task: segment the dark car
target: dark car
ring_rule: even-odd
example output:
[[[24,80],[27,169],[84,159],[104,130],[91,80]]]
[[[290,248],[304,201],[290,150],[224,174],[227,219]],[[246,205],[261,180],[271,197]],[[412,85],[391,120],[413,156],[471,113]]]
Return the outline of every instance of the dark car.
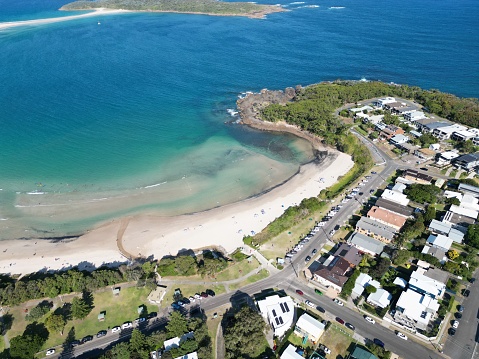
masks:
[[[428,168],[422,167],[421,166],[420,170],[427,171],[428,171]]]
[[[336,231],[340,229],[340,225],[338,223],[334,228],[335,232]]]
[[[317,249],[313,249],[312,252],[312,254],[316,254],[317,253]]]
[[[297,289],[296,292],[296,293],[300,295],[304,295],[304,294],[301,290]]]
[[[212,297],[216,296],[215,295],[215,292],[213,290],[209,289],[207,289],[206,291],[206,295],[207,294]]]
[[[469,280],[470,283],[474,283],[476,279],[474,277]]]
[[[102,330],[98,332],[96,336],[98,338],[100,338],[106,335],[107,333],[107,331],[106,330]]]
[[[157,312],[152,312],[147,315],[147,319],[149,319],[157,317]]]
[[[365,193],[362,192],[357,193],[360,195],[358,196],[361,196]]]
[[[464,309],[465,308],[461,305],[459,305],[458,304],[457,309],[459,313],[463,313]]]
[[[462,294],[464,297],[468,297],[470,293],[470,290],[466,289],[464,289]]]
[[[377,174],[377,172],[376,171],[372,171],[371,174]]]
[[[344,320],[338,317],[335,318],[337,322],[341,324],[345,324]]]
[[[70,343],[70,344],[72,348],[73,348],[81,344],[82,343],[78,340],[75,340]]]
[[[208,296],[209,295],[205,292],[201,292],[200,296],[203,298],[207,298]]]
[[[369,191],[371,194],[375,192],[375,189],[372,189]]]
[[[307,262],[311,260],[311,257],[309,255],[305,258],[305,262]]]
[[[462,313],[458,312],[455,313],[455,318],[457,319],[461,319],[462,317]]]
[[[319,312],[324,313],[326,312],[325,309],[319,306],[316,307],[316,308]]]
[[[449,328],[448,333],[448,334],[452,336],[455,335],[456,331],[454,328]]]
[[[185,297],[184,296],[181,300],[183,303],[187,305],[191,303],[189,299]]]
[[[93,340],[93,336],[89,335],[87,336],[86,336],[81,340],[82,344]]]
[[[375,337],[373,341],[374,343],[375,344],[383,348],[384,348],[384,344],[380,339],[376,338]]]
[[[350,323],[347,322],[345,325],[345,326],[354,331],[355,330],[355,326]]]

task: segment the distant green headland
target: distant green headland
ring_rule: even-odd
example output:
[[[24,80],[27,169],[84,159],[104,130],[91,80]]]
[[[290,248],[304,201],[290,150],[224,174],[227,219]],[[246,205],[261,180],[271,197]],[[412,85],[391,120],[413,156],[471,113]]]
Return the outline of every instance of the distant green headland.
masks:
[[[149,12],[170,12],[183,13],[202,14],[224,16],[245,16],[253,18],[261,18],[270,13],[285,11],[279,5],[262,5],[246,2],[227,2],[212,0],[96,0],[94,1],[75,1],[62,6],[60,10],[92,10],[101,8],[108,9]]]

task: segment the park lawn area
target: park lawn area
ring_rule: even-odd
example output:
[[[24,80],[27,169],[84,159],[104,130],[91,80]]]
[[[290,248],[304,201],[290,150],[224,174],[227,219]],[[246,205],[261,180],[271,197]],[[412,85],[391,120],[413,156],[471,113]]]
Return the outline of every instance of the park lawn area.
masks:
[[[320,343],[321,342],[331,350],[331,354],[327,356],[331,358],[337,358],[340,354],[343,358],[347,358],[347,351],[350,344],[353,340],[351,336],[347,334],[345,330],[336,326],[336,325],[332,323],[320,339]]]
[[[146,305],[148,312],[157,311],[157,306],[148,304],[147,297],[150,292],[147,288],[141,288],[131,287],[129,288],[122,288],[119,296],[114,296],[111,290],[93,293],[94,299],[94,307],[91,313],[83,320],[70,320],[65,327],[63,336],[58,333],[50,333],[49,337],[43,347],[45,349],[62,344],[65,340],[69,332],[74,328],[75,338],[80,339],[87,335],[94,335],[100,330],[105,330],[122,324],[127,321],[132,321],[138,317],[137,308],[141,305]],[[10,339],[18,335],[22,334],[25,328],[30,323],[25,320],[24,305],[12,308],[10,312],[14,317],[12,328],[8,333]],[[104,322],[99,322],[97,318],[98,314],[103,311],[107,312]],[[58,308],[62,306],[59,298],[52,299]],[[64,302],[71,302],[72,296]],[[48,315],[41,319],[44,320]]]
[[[249,284],[251,284],[268,277],[270,273],[265,269],[261,269],[259,272],[249,277],[243,281],[239,283],[230,284],[229,287],[230,290],[236,290],[240,288]]]
[[[178,287],[181,291],[183,296],[186,297],[194,296],[195,293],[199,293],[203,292],[207,289],[212,289],[216,295],[222,294],[226,292],[223,285],[214,284],[210,282],[205,282],[205,284],[179,284],[174,286],[170,286],[167,291],[161,303],[160,307],[163,308],[169,307],[173,302],[173,298],[174,290]]]
[[[216,280],[221,281],[226,281],[236,279],[241,277],[249,273],[258,268],[260,264],[257,259],[251,256],[249,260],[245,259],[239,262],[237,262],[217,274]]]

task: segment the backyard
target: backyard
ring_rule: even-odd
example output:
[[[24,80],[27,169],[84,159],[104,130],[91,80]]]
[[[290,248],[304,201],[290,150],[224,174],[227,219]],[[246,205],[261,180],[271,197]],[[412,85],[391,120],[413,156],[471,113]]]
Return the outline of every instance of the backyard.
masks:
[[[339,355],[346,359],[348,353],[348,349],[353,339],[348,333],[350,331],[345,328],[338,328],[333,322],[329,327],[320,339],[320,343],[326,343],[326,346],[331,350],[331,354],[328,355],[328,358],[337,358]]]

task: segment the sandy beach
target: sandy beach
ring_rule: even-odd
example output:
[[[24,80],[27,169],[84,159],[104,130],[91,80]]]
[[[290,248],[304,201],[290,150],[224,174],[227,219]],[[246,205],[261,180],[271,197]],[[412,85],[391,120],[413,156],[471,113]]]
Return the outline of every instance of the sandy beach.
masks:
[[[160,258],[166,255],[175,254],[184,249],[195,249],[214,246],[219,247],[228,253],[243,245],[242,236],[261,231],[267,224],[282,214],[287,207],[300,203],[302,199],[318,195],[321,190],[335,183],[338,177],[345,174],[354,165],[350,156],[330,149],[328,156],[320,164],[313,162],[302,166],[299,172],[288,181],[264,194],[235,203],[194,214],[171,217],[163,217],[147,214],[118,219],[92,230],[79,238],[59,241],[36,240],[13,240],[0,242],[0,273],[23,274],[39,271],[65,269],[78,265],[82,268],[88,269],[106,264],[125,262],[127,258],[120,251],[119,246],[127,255]]]
[[[111,15],[129,12],[125,10],[114,10],[99,8],[91,12],[83,14],[52,18],[40,19],[20,21],[8,22],[0,22],[0,30],[3,30],[15,27],[26,26],[34,26],[47,24],[60,22],[69,21],[77,19],[97,16],[104,15]]]

